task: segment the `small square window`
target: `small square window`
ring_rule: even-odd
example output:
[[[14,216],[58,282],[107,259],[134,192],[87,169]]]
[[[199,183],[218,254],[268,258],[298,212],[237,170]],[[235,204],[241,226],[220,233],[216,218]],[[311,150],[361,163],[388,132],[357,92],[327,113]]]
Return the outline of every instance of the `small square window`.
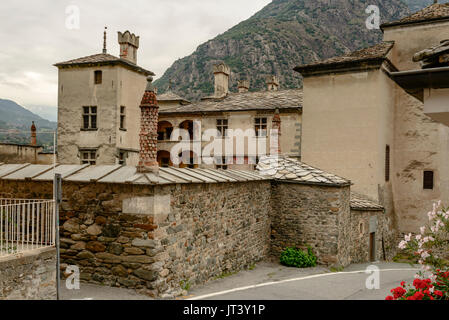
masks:
[[[96,151],[88,150],[82,151],[82,150],[80,151],[81,157],[81,164],[85,164],[96,165]]]

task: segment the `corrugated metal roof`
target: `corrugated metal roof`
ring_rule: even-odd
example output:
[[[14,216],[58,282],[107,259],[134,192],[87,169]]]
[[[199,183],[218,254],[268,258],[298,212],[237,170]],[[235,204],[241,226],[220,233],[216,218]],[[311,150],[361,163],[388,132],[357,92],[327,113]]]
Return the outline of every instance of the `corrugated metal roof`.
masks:
[[[110,165],[100,165],[96,166],[84,165],[57,165],[53,170],[53,166],[49,165],[11,164],[0,164],[0,179],[13,180],[52,181],[55,173],[60,173],[64,181],[83,182],[116,183],[159,185],[169,184],[208,183],[269,180],[272,177],[263,176],[256,172],[233,170],[205,169],[175,168],[159,168],[158,173],[138,173],[136,167],[132,166]]]

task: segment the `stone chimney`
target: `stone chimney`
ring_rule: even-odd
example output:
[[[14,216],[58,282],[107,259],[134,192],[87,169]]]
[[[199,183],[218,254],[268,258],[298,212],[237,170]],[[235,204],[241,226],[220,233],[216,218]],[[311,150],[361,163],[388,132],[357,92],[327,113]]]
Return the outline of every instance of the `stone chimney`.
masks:
[[[139,47],[139,37],[134,34],[131,34],[128,30],[124,33],[118,32],[118,41],[120,45],[120,58],[121,58],[130,62],[134,64],[137,64],[137,51]]]
[[[36,127],[34,123],[34,121],[32,121],[31,130],[31,140],[30,145],[32,146],[36,146],[37,144],[37,138],[36,131],[37,131]]]
[[[214,97],[222,97],[226,96],[229,92],[229,84],[230,68],[223,62],[216,65],[215,64],[213,69],[214,73],[215,81],[215,86]]]
[[[275,113],[272,120],[272,127],[270,135],[270,154],[273,155],[280,155],[281,153],[281,121],[279,111],[279,109],[276,109]]]
[[[279,87],[279,80],[277,76],[268,76],[267,79],[267,90],[270,91],[277,91]]]
[[[159,109],[155,90],[152,84],[153,79],[150,75],[147,79],[148,83],[140,105],[141,110],[140,139],[140,151],[138,168],[138,172],[142,173],[149,172],[158,172],[157,151],[157,141],[158,135],[157,133]]]
[[[239,80],[238,83],[238,92],[241,93],[248,92],[249,90],[250,83],[249,80]]]

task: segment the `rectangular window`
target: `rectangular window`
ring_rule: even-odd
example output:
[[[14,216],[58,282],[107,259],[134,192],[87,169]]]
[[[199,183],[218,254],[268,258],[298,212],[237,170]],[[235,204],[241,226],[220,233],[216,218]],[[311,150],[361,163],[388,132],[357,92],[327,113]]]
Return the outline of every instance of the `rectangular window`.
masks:
[[[96,150],[83,150],[85,151],[80,151],[81,159],[81,164],[97,165],[96,164]]]
[[[93,106],[89,107],[83,107],[83,129],[97,129],[97,108],[96,106]]]
[[[217,130],[219,134],[219,137],[225,137],[227,136],[228,124],[228,120],[226,119],[217,119]]]
[[[120,108],[120,129],[126,129],[126,107],[122,106]]]
[[[267,118],[255,118],[255,131],[256,137],[266,137],[267,135]]]
[[[126,165],[126,161],[127,153],[124,151],[120,151],[119,154],[119,161],[118,161],[120,165]]]
[[[434,187],[434,172],[432,171],[424,171],[423,178],[423,189],[433,189]]]
[[[95,84],[101,84],[102,82],[102,71],[95,71],[94,74],[94,78]]]
[[[390,147],[388,144],[386,147],[385,164],[385,180],[387,183],[390,179]]]

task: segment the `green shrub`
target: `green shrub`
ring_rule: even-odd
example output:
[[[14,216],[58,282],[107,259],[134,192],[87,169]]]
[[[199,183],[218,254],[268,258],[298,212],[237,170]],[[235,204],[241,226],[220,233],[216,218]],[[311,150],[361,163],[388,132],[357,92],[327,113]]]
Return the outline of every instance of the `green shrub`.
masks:
[[[309,246],[306,252],[297,248],[290,247],[285,249],[281,254],[280,259],[280,263],[286,266],[301,268],[313,267],[316,266],[317,257],[313,254],[312,250]]]

